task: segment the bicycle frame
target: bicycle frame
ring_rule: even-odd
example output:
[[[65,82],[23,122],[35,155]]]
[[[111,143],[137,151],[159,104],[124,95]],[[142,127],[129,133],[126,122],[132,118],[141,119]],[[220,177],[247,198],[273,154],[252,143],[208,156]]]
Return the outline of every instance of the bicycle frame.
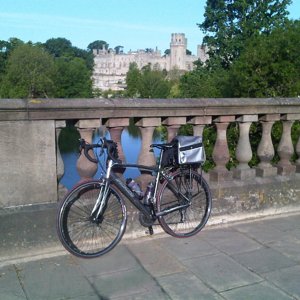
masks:
[[[143,165],[135,164],[123,164],[115,163],[111,160],[108,160],[108,165],[107,172],[105,177],[105,183],[104,190],[100,192],[99,196],[94,207],[93,212],[99,208],[97,214],[97,218],[101,213],[103,208],[105,207],[106,197],[108,193],[108,188],[112,181],[115,185],[126,198],[147,218],[154,221],[159,217],[178,210],[183,209],[188,207],[190,202],[188,198],[184,195],[171,183],[169,174],[165,174],[164,170],[161,169],[161,164],[162,154],[161,152],[158,166],[152,167]],[[188,204],[178,205],[158,213],[149,209],[149,206],[144,205],[142,202],[120,178],[113,171],[114,168],[134,168],[154,174],[153,177],[155,176],[155,183],[154,187],[153,200],[156,201],[157,194],[158,190],[159,181],[161,177],[168,181],[170,189],[177,197],[179,196],[186,200]]]

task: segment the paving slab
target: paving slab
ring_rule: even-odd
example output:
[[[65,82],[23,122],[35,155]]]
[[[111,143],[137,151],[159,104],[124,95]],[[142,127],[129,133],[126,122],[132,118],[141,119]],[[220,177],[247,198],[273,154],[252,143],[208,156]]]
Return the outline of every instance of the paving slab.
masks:
[[[262,281],[263,279],[250,271],[226,255],[221,253],[221,254],[189,259],[184,261],[184,263],[188,269],[194,273],[200,279],[215,290],[219,292],[251,284]]]
[[[77,267],[72,261],[71,257],[64,256],[32,262],[17,265],[20,283],[23,287],[27,297],[31,300],[63,299],[85,297],[95,295],[94,290],[86,278],[81,275]]]
[[[284,269],[278,270],[274,272],[269,273],[265,275],[265,278],[284,291],[288,294],[296,298],[296,299],[300,299],[300,265],[297,265],[292,267]]]
[[[279,237],[283,235],[283,231],[267,223],[267,222],[260,221],[258,222],[251,223],[253,222],[251,222],[243,224],[239,224],[232,227],[242,233],[252,238],[256,241],[263,244],[272,242],[277,241]]]
[[[220,253],[218,249],[211,245],[204,239],[202,233],[193,237],[185,239],[179,239],[171,237],[164,238],[162,239],[158,239],[157,242],[160,246],[172,255],[176,257],[180,262],[181,260],[190,259],[190,258],[203,256]]]
[[[150,299],[151,294],[153,299],[170,299],[169,297],[149,274],[142,268],[141,267],[125,271],[102,275],[100,276],[89,278],[94,288],[103,298],[112,299],[116,298],[135,297],[141,297],[145,298],[146,296]]]
[[[242,233],[241,233],[233,228],[228,229],[218,229],[212,230],[203,237],[208,243],[212,245],[217,249],[228,254],[233,254],[256,250],[257,249],[262,248],[262,245],[256,241]]]
[[[189,272],[184,272],[163,276],[158,278],[158,282],[163,288],[170,296],[173,300],[192,299],[219,300],[224,299],[213,290],[209,288],[197,277],[193,273]]]
[[[125,245],[119,245],[104,256],[98,258],[92,259],[83,259],[75,257],[72,257],[73,261],[77,264],[83,274],[87,277],[94,277],[103,275],[107,274],[116,273],[133,269],[139,268],[140,266],[139,262],[136,259],[130,252]]]
[[[128,244],[128,247],[135,257],[141,262],[142,262],[143,266],[152,276],[157,277],[169,274],[177,273],[181,272],[186,271],[185,265],[183,265],[169,252],[166,249],[159,245],[159,243],[154,240],[149,241],[142,243],[136,243]]]
[[[261,274],[270,272],[295,265],[295,261],[280,253],[270,248],[263,248],[257,250],[240,254],[233,255],[234,260],[245,266],[250,270],[256,273]]]
[[[288,257],[298,262],[300,262],[300,250],[299,252],[300,246],[300,239],[299,239],[294,235],[295,231],[290,231],[288,235],[285,235],[281,237],[276,241],[274,241],[270,243],[268,243],[268,246],[276,250],[277,251],[282,253]]]
[[[1,299],[8,299],[15,300],[27,299],[24,291],[20,283],[16,267],[12,264],[11,266],[0,269],[0,291]]]
[[[260,283],[248,286],[242,287],[228,291],[222,293],[222,295],[225,299],[230,300],[248,300],[252,299],[259,300],[290,300],[295,299],[285,293],[281,290],[272,285],[267,282],[262,282]]]

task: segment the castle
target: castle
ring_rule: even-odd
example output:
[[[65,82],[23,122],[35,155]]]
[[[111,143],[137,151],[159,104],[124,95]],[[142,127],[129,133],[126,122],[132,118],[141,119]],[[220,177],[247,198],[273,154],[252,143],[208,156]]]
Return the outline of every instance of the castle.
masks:
[[[184,71],[191,71],[194,67],[193,62],[199,59],[203,62],[207,60],[208,55],[205,47],[198,45],[197,50],[197,55],[186,55],[187,45],[187,40],[184,33],[174,33],[171,35],[170,50],[169,54],[162,56],[160,51],[158,49],[149,51],[144,50],[130,51],[127,53],[118,53],[111,49],[97,49],[93,50],[94,58],[94,62],[93,83],[94,87],[103,90],[122,90],[126,88],[126,74],[129,69],[130,63],[136,63],[139,69],[151,63],[152,68],[169,71],[173,69],[176,69]]]

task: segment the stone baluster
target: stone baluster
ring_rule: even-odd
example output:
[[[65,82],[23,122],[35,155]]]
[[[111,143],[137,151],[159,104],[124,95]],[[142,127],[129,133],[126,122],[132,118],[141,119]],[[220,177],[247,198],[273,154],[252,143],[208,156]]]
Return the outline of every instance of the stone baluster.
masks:
[[[271,161],[273,159],[275,152],[272,140],[271,133],[274,122],[280,120],[280,114],[269,114],[261,117],[260,119],[262,126],[262,136],[257,150],[257,154],[260,160],[260,162],[256,168],[256,175],[260,177],[268,177],[277,175],[277,168],[272,166]]]
[[[210,171],[209,175],[210,181],[219,182],[227,181],[231,180],[232,176],[231,172],[227,170],[226,165],[230,158],[228,146],[227,139],[226,131],[229,123],[235,121],[235,116],[220,116],[214,120],[217,128],[217,137],[213,152],[212,157],[216,165],[214,169]]]
[[[82,149],[81,155],[78,157],[76,168],[77,166],[77,171],[81,178],[81,181],[92,178],[96,174],[98,167],[97,163],[92,162],[87,159],[84,154]],[[77,122],[75,126],[78,128],[81,138],[86,139],[84,140],[88,143],[92,143],[92,138],[94,130],[94,129],[99,127],[100,125],[100,120],[98,119],[92,119],[88,120],[81,120]],[[89,154],[92,158],[95,158],[94,152],[90,149]]]
[[[168,138],[168,142],[169,142],[177,135],[178,129],[179,129],[181,125],[186,124],[186,117],[166,117],[162,122],[162,124],[167,126]]]
[[[59,136],[62,129],[63,128],[66,126],[66,122],[64,121],[57,121],[55,122],[56,132],[56,159],[57,173],[57,177],[58,183],[64,174],[64,163],[61,154],[59,146]]]
[[[296,161],[296,173],[300,173],[300,135],[297,143],[296,146],[296,152],[298,156],[298,159]]]
[[[298,159],[296,161],[296,173],[300,173],[300,136],[299,136],[295,149],[296,152],[298,156]],[[300,114],[290,114],[290,117],[294,120],[298,120],[299,122],[300,118]]]
[[[284,175],[282,176],[291,175],[289,174],[295,173],[296,167],[296,166],[291,164],[290,160],[292,156],[294,153],[294,149],[291,136],[291,128],[293,124],[293,119],[292,114],[290,115],[288,114],[283,116],[282,121],[283,119],[283,130],[280,142],[279,143],[277,150],[280,160],[277,165],[277,171],[278,175]]]
[[[58,200],[60,200],[64,195],[67,191],[67,189],[60,183],[59,182],[62,177],[63,177],[64,173],[64,163],[61,154],[59,146],[59,138],[61,130],[66,126],[66,122],[64,121],[57,121],[55,122],[56,132],[56,170],[58,186],[57,185],[58,191]]]
[[[203,132],[205,125],[211,124],[212,122],[212,117],[210,116],[198,116],[191,118],[188,122],[188,123],[193,125],[193,135],[196,136],[203,136]]]
[[[161,125],[161,119],[159,118],[142,118],[135,124],[140,128],[141,134],[141,150],[138,157],[138,164],[143,165],[152,166],[156,164],[156,159],[153,152],[149,150],[152,143],[153,138],[153,134],[155,127]],[[148,183],[152,178],[151,174],[148,173],[150,172],[145,172],[141,171],[142,174],[139,179],[143,190],[145,190],[146,187]]]
[[[250,127],[252,123],[258,121],[258,115],[244,115],[236,119],[239,125],[239,138],[236,150],[236,158],[239,163],[237,167],[233,171],[233,178],[243,180],[247,180],[255,177],[255,169],[250,168],[248,164],[252,157],[252,151],[249,136]]]
[[[111,118],[104,124],[107,126],[112,140],[117,143],[118,149],[119,158],[122,162],[126,163],[126,158],[123,149],[121,141],[122,132],[125,127],[129,126],[129,118]],[[120,169],[114,169],[114,171],[120,174],[124,174],[125,170],[124,168]]]

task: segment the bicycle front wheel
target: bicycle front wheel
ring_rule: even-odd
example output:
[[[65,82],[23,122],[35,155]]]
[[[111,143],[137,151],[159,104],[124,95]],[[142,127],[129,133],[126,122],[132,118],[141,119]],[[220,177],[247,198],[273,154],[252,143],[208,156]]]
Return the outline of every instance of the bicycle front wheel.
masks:
[[[157,204],[157,214],[162,213],[158,220],[165,232],[175,237],[189,237],[194,235],[200,231],[206,224],[210,215],[212,204],[212,200],[209,187],[205,179],[196,172],[191,169],[180,169],[171,174],[171,180],[166,180],[163,182],[158,195]]]
[[[92,258],[101,256],[114,248],[121,239],[125,231],[127,219],[126,208],[124,201],[116,190],[111,186],[108,187],[107,201],[103,211],[96,219],[95,214],[91,215],[99,195],[104,187],[100,181],[92,180],[87,182],[83,183],[71,190],[61,202],[59,206],[57,217],[57,232],[62,245],[73,255],[84,258]]]

